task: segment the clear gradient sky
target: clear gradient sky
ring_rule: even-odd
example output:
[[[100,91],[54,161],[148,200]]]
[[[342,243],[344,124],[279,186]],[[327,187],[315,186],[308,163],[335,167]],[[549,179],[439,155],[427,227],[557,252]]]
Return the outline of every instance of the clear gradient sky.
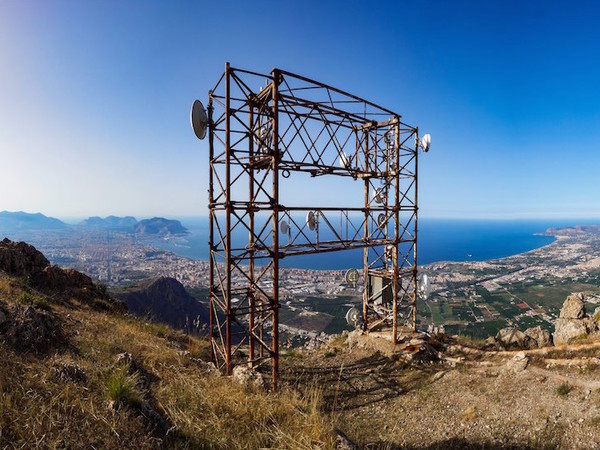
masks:
[[[341,1],[205,2],[0,0],[0,210],[22,210],[60,217],[99,215],[174,216],[207,214],[207,141],[198,141],[189,126],[189,109],[194,97],[204,101],[228,61],[236,66],[267,73],[276,66],[328,83],[402,113],[404,121],[432,134],[432,150],[420,159],[420,209],[422,216],[473,218],[600,218],[600,7],[597,2],[451,1]],[[336,204],[332,193],[322,201]]]

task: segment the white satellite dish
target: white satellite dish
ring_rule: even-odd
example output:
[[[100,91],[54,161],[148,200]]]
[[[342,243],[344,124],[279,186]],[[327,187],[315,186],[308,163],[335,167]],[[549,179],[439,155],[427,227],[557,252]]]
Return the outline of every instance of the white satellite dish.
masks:
[[[380,213],[377,218],[377,222],[379,227],[383,227],[386,221],[386,216],[384,213]]]
[[[385,193],[385,189],[383,188],[376,188],[373,194],[373,200],[377,203],[381,204],[384,203],[386,198]]]
[[[284,220],[280,222],[280,230],[282,234],[288,234],[290,227],[288,223]]]
[[[206,111],[201,101],[195,100],[192,105],[190,116],[191,125],[195,134],[198,139],[202,140],[205,138],[208,126],[208,120],[207,116]]]
[[[390,244],[387,244],[385,248],[385,258],[389,260],[392,260],[394,255],[394,246]]]
[[[419,277],[418,284],[418,290],[422,298],[425,300],[429,297],[431,290],[431,284],[429,278],[427,274],[423,274]]]
[[[424,152],[428,152],[430,147],[431,142],[431,138],[430,134],[426,134],[421,138],[420,143],[420,145]]]
[[[317,222],[317,218],[314,212],[310,210],[307,214],[306,219],[306,224],[311,231],[315,230]]]
[[[352,307],[347,311],[346,316],[346,320],[348,324],[355,327],[359,324],[361,317],[359,310],[355,307]]]
[[[348,157],[345,152],[342,151],[340,155],[339,160],[340,167],[344,168],[348,168],[350,164]]]
[[[346,281],[350,286],[355,287],[357,282],[359,278],[359,273],[357,269],[353,268],[352,268],[346,271],[345,278]]]

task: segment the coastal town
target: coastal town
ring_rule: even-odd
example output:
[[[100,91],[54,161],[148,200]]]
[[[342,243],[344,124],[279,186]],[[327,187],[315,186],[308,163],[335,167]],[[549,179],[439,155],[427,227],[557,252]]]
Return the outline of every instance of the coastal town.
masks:
[[[600,302],[600,226],[579,227],[547,230],[547,234],[555,237],[555,241],[548,245],[525,253],[494,260],[478,262],[437,262],[420,267],[420,272],[427,273],[432,283],[432,291],[428,299],[418,299],[418,326],[422,329],[443,330],[447,333],[484,337],[495,334],[501,328],[511,325],[524,328],[538,325],[549,328],[566,296],[573,292],[583,292],[589,305]],[[69,233],[47,231],[18,236],[38,246],[53,263],[82,271],[113,289],[127,286],[151,277],[162,276],[175,278],[199,297],[199,301],[206,301],[206,293],[209,283],[209,262],[185,258],[155,247],[150,240],[119,232],[97,229],[73,231]],[[346,309],[362,302],[362,282],[358,282],[356,287],[348,286],[342,270],[318,270],[282,268],[280,272],[280,289],[282,325],[293,333],[314,337],[324,332],[335,333],[351,328],[343,319]]]

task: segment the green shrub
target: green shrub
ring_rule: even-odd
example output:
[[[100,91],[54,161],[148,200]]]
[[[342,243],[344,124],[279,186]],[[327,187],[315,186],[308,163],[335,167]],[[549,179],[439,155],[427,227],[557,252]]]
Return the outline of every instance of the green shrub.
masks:
[[[568,395],[568,394],[572,389],[572,387],[567,383],[563,383],[559,385],[556,391],[558,395],[563,396],[563,397]]]
[[[127,367],[122,367],[117,372],[110,376],[106,383],[107,392],[109,399],[113,401],[117,406],[124,405],[131,405],[135,406],[140,404],[141,400],[141,392],[137,386],[139,377],[137,373],[130,375],[128,374]]]

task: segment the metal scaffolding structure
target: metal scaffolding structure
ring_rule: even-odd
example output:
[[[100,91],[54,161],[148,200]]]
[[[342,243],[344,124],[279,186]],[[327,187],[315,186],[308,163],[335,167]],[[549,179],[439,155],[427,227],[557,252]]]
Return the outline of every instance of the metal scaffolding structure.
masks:
[[[279,69],[266,75],[227,66],[224,73],[208,96],[210,254],[210,325],[211,357],[217,366],[230,375],[235,364],[246,363],[253,367],[271,364],[274,390],[277,385],[279,353],[280,262],[284,257],[362,248],[363,328],[365,332],[389,326],[395,343],[399,325],[416,326],[417,272],[417,199],[418,129],[404,124],[398,114],[328,85]],[[345,177],[349,183],[360,183],[365,194],[356,206],[319,206],[313,200],[301,205],[282,204],[280,195],[300,172],[315,177]]]

